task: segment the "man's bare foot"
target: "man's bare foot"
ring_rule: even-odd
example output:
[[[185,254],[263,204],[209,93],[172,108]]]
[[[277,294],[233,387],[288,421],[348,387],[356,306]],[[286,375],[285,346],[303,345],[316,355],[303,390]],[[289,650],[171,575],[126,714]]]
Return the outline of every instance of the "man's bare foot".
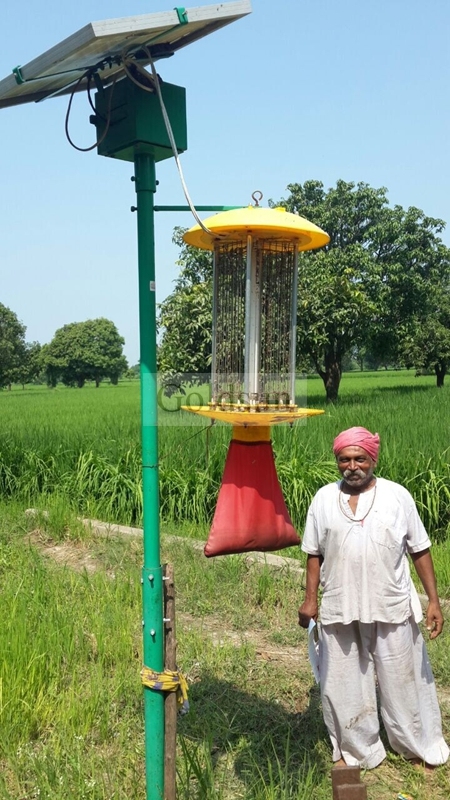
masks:
[[[423,770],[427,774],[431,773],[437,768],[436,765],[431,765],[425,762],[418,758],[413,758],[415,759],[410,759],[410,763],[414,766],[414,768],[418,770]]]
[[[336,767],[347,766],[345,760],[342,758],[337,761],[333,763],[333,767]]]

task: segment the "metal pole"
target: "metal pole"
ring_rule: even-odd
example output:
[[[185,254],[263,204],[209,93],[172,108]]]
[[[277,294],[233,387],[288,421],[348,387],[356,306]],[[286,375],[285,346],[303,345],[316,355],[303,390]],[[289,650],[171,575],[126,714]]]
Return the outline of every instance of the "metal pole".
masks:
[[[211,372],[212,402],[216,402],[218,393],[219,379],[217,372],[217,316],[218,294],[218,264],[219,252],[217,247],[215,246],[213,256],[213,289],[212,312],[212,347]]]
[[[245,328],[244,371],[244,399],[246,403],[250,403],[250,356],[251,334],[251,318],[250,314],[252,283],[252,238],[250,234],[247,237],[246,262],[245,306]]]
[[[167,211],[188,212],[192,213],[192,208],[188,205],[154,205],[154,212]],[[213,211],[218,212],[223,211],[234,210],[243,208],[243,206],[235,206],[207,205],[196,205],[196,211]]]
[[[294,261],[292,281],[291,316],[291,330],[290,353],[290,403],[295,405],[296,359],[297,325],[298,285],[298,245],[296,242],[295,246]]]
[[[150,154],[140,154],[135,151],[135,184],[137,196],[137,210],[139,286],[140,366],[141,390],[141,420],[143,495],[143,542],[144,560],[142,573],[143,595],[143,656],[145,665],[155,671],[163,671],[164,664],[162,567],[160,561],[157,400],[156,337],[155,267],[154,238],[154,194],[156,190],[155,161]],[[164,793],[164,694],[144,687],[145,756],[147,791],[146,800],[162,800]]]
[[[260,317],[261,313],[260,302],[260,282],[261,278],[257,261],[257,250],[251,235],[247,235],[247,244],[246,285],[245,314],[245,340],[244,393],[247,403],[254,405],[259,401],[260,340]]]

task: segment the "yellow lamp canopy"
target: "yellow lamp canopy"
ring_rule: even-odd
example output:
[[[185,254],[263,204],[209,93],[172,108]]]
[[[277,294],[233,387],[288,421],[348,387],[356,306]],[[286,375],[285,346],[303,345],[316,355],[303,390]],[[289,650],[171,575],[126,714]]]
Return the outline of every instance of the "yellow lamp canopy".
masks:
[[[330,240],[329,235],[313,223],[303,217],[289,212],[284,207],[270,208],[264,208],[257,205],[223,212],[219,213],[204,220],[203,225],[209,232],[205,231],[200,225],[196,225],[184,234],[184,239],[187,244],[203,249],[213,250],[218,239],[222,241],[246,241],[249,234],[259,239],[270,240],[289,240],[297,243],[298,251],[305,251],[319,248],[327,244]]]

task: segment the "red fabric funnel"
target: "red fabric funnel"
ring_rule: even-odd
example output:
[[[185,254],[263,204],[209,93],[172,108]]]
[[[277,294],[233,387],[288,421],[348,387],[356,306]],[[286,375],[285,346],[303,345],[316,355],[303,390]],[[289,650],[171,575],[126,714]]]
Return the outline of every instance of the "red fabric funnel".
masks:
[[[301,543],[289,516],[276,473],[271,441],[245,442],[232,440],[229,447],[220,491],[211,529],[204,551],[207,557],[242,552],[275,550]]]

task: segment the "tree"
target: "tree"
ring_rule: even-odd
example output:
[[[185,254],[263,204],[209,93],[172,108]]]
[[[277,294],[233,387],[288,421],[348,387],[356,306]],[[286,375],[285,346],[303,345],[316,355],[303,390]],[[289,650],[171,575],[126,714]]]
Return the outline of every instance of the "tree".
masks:
[[[25,334],[26,328],[18,319],[15,313],[7,307],[0,303],[0,388],[9,385],[14,382],[14,377],[24,357],[25,349]]]
[[[426,216],[418,209],[389,208],[386,188],[375,189],[364,183],[349,183],[339,180],[334,188],[325,191],[322,182],[316,181],[288,185],[290,196],[278,204],[313,221],[330,235],[330,243],[320,251],[301,253],[299,260],[299,309],[298,318],[299,352],[310,356],[325,385],[327,401],[337,401],[342,371],[342,358],[349,350],[366,345],[372,354],[382,360],[399,358],[406,337],[416,329],[416,320],[429,305],[430,285],[442,286],[448,272],[449,252],[437,235],[443,230],[444,222]]]
[[[377,314],[370,331],[369,348],[374,357],[382,363],[411,363],[411,342],[417,340],[415,351],[419,356],[419,341],[423,341],[422,330],[434,326],[434,320],[444,313],[449,291],[450,265],[450,251],[438,237],[445,227],[444,221],[426,216],[424,212],[414,207],[405,210],[399,206],[387,210],[382,224],[373,233],[373,249],[381,288]],[[420,357],[415,362],[419,367]]]
[[[342,371],[342,363],[344,355],[364,340],[367,329],[368,322],[375,313],[375,307],[366,289],[359,281],[360,272],[369,257],[359,246],[355,245],[344,251],[335,250],[328,253],[318,253],[313,259],[302,256],[299,260],[299,286],[298,313],[299,351],[308,354],[311,358],[317,372],[323,381],[326,392],[327,401],[333,402],[337,400]]]
[[[135,364],[129,367],[126,373],[126,377],[129,379],[136,379],[140,377],[140,363]]]
[[[436,384],[438,388],[443,388],[445,377],[450,367],[450,292],[443,292],[435,303],[434,312],[428,315],[423,320],[415,319],[415,329],[410,336],[405,338],[403,345],[404,356],[407,363],[413,364],[417,370],[434,371],[436,378]]]
[[[97,388],[103,379],[109,378],[112,383],[117,383],[119,377],[127,368],[127,362],[122,353],[124,342],[113,322],[104,318],[99,318],[78,323],[70,323],[57,330],[51,342],[42,348],[42,357],[49,385],[54,387],[60,378],[65,385],[82,388],[87,380],[95,381]]]
[[[37,378],[42,371],[41,354],[41,345],[37,342],[33,342],[31,343],[26,343],[24,349],[21,362],[15,371],[14,378],[14,382],[22,384],[22,387],[25,388],[25,384],[30,383]]]
[[[176,281],[174,290],[159,306],[158,329],[162,334],[158,349],[158,369],[167,375],[182,374],[187,373],[197,375],[210,373],[211,365],[212,321],[212,253],[186,245],[182,240],[183,229],[177,227],[174,232],[173,241],[181,248],[180,257],[177,263],[180,267],[180,274]]]

